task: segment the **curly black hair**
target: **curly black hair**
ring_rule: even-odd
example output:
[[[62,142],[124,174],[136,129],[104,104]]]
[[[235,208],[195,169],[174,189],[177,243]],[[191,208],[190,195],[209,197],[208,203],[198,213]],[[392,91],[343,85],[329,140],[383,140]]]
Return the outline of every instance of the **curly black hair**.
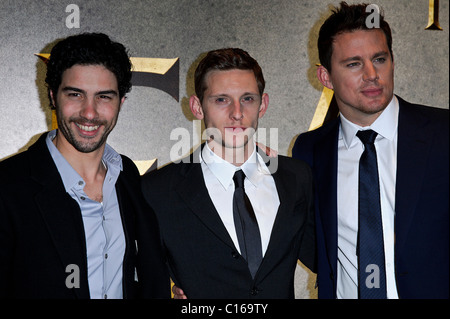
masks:
[[[108,36],[102,33],[83,33],[76,35],[67,37],[56,44],[51,51],[49,60],[47,64],[47,70],[45,82],[47,83],[49,99],[51,108],[55,108],[50,97],[50,91],[56,94],[61,83],[63,72],[75,65],[102,65],[110,71],[115,74],[118,84],[119,96],[121,98],[131,90],[131,79],[132,75],[131,68],[131,63],[126,48],[121,44],[117,42],[113,42]]]

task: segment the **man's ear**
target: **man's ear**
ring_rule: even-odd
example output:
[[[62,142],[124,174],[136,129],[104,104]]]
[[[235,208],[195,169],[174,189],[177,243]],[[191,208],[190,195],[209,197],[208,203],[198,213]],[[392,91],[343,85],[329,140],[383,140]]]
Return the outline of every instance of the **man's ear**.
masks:
[[[49,94],[51,106],[54,108],[56,108],[56,105],[53,92],[52,90],[49,90]]]
[[[320,65],[317,70],[317,76],[320,82],[326,87],[332,90],[334,88],[332,83],[331,80],[330,74],[326,68],[321,65]]]
[[[119,106],[119,111],[121,111],[122,106],[126,99],[126,96],[123,96],[121,99]]]
[[[197,119],[202,120],[204,117],[204,115],[200,100],[199,99],[196,95],[192,95],[189,100],[189,103],[190,109],[192,113]]]
[[[266,93],[264,93],[261,98],[261,104],[259,108],[259,113],[258,117],[261,118],[262,118],[267,110],[269,103],[269,95]]]

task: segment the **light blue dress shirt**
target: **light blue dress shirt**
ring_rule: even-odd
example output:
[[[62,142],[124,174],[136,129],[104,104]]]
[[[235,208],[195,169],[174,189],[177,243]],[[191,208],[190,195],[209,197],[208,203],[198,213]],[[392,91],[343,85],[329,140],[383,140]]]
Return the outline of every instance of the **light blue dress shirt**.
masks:
[[[122,161],[121,156],[106,144],[102,159],[107,171],[103,185],[103,202],[98,202],[90,199],[84,192],[85,182],[61,154],[52,142],[56,135],[56,129],[48,133],[46,141],[47,146],[60,174],[67,192],[80,206],[86,239],[86,248],[88,267],[88,280],[91,299],[123,299],[122,283],[123,273],[122,267],[125,250],[125,239],[117,196],[115,189],[115,184],[122,169]]]

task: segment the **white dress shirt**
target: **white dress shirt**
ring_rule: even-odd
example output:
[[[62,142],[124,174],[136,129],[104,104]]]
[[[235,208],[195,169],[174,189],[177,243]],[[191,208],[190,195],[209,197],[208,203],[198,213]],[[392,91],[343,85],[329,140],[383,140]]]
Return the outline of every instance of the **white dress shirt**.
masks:
[[[215,154],[206,143],[202,151],[199,155],[205,183],[210,197],[237,250],[240,252],[239,244],[236,233],[233,215],[233,204],[234,184],[233,177],[236,170],[242,169],[246,176],[244,183],[245,191],[251,203],[254,210],[260,231],[263,257],[267,249],[269,242],[273,225],[275,220],[280,202],[274,180],[262,158],[255,150],[247,161],[240,167],[235,166]]]
[[[353,299],[358,297],[358,260],[356,254],[358,227],[358,190],[359,160],[364,150],[364,145],[356,135],[358,130],[372,129],[378,133],[375,142],[379,175],[381,208],[385,256],[387,296],[390,300],[398,298],[396,286],[394,263],[394,238],[395,194],[397,159],[397,132],[399,107],[397,98],[395,96],[390,103],[373,124],[369,127],[361,127],[349,121],[341,114],[341,122],[338,145],[338,178],[337,182],[338,216],[338,253],[337,276],[337,298]]]

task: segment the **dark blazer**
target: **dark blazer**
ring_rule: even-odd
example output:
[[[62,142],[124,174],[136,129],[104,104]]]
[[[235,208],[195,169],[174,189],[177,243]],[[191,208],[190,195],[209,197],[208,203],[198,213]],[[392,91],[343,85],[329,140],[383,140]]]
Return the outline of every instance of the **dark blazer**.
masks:
[[[63,183],[45,142],[46,134],[43,134],[29,150],[0,162],[0,298],[89,298],[86,247],[83,223],[80,209],[78,205],[65,190]],[[146,297],[157,298],[170,297],[169,279],[163,259],[156,218],[144,200],[140,188],[140,176],[135,166],[129,158],[123,156],[123,169],[115,185],[122,219],[126,243],[123,267],[123,290],[124,298]],[[74,271],[66,272],[66,267],[71,264],[77,265],[80,270],[80,288],[66,288],[66,278]],[[135,280],[135,271],[136,267],[139,280],[139,288]],[[137,256],[136,240],[140,248]],[[140,222],[144,217],[147,222]]]
[[[449,298],[449,292],[449,114],[448,109],[440,109],[411,104],[398,97],[399,108],[396,191],[395,204],[395,262],[397,290],[400,298]],[[340,118],[338,118],[318,129],[302,134],[297,138],[293,150],[293,157],[304,160],[312,167],[316,185],[315,192],[317,244],[318,250],[318,290],[319,298],[336,298],[337,238],[337,149]]]
[[[278,155],[278,166],[273,175],[280,200],[280,204],[273,227],[268,248],[254,280],[252,278],[245,260],[237,251],[208,194],[198,156],[199,147],[190,158],[183,159],[179,164],[171,164],[159,170],[143,176],[143,188],[144,196],[155,211],[159,222],[164,246],[171,275],[176,285],[183,289],[188,298],[294,298],[294,273],[298,258],[309,268],[313,268],[315,259],[312,179],[310,168],[303,162]]]

